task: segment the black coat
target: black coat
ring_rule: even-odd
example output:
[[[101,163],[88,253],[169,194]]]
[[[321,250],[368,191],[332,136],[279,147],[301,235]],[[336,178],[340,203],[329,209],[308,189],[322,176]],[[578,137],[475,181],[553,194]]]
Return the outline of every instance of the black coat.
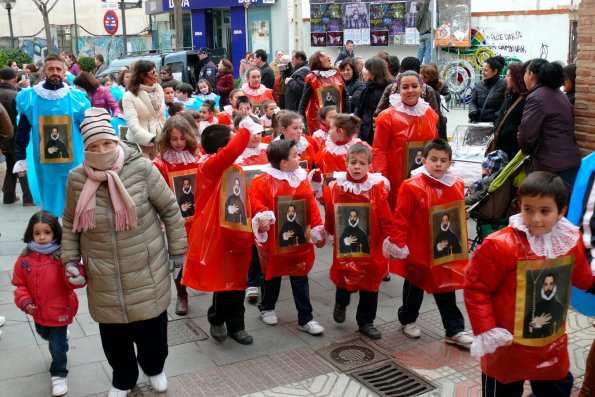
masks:
[[[0,83],[0,104],[2,104],[6,110],[10,118],[14,128],[16,136],[16,128],[17,124],[16,122],[17,114],[16,101],[16,97],[18,93],[17,89],[13,86],[7,83]],[[0,150],[9,153],[14,153],[14,137],[10,139],[5,139],[1,141],[0,146]],[[10,169],[9,172],[13,172]]]
[[[357,104],[355,106],[355,115],[362,119],[362,124],[360,130],[360,138],[371,146],[372,146],[374,134],[374,126],[373,115],[387,85],[378,85],[374,82],[369,81],[365,84],[365,88],[362,91]]]
[[[356,105],[359,101],[360,96],[365,87],[364,83],[357,79],[353,78],[350,80],[345,82],[345,86],[350,96],[351,112],[354,112]]]
[[[201,67],[198,77],[198,80],[202,79],[206,79],[210,83],[211,87],[216,94],[217,92],[217,78],[218,70],[215,64],[208,57],[200,61]]]
[[[496,112],[499,111],[502,105],[507,85],[505,80],[501,79],[498,75],[488,80],[483,80],[476,84],[476,85],[472,92],[472,98],[469,107],[469,119],[473,122],[493,122],[496,117]],[[490,96],[490,90],[493,88],[492,94]],[[488,100],[486,104],[486,99]]]
[[[270,89],[274,89],[275,79],[274,71],[273,70],[268,63],[266,63],[260,68],[261,70],[261,82],[265,87]]]
[[[518,130],[522,119],[525,100],[524,97],[515,107],[508,116],[500,128],[498,135],[496,148],[505,152],[508,156],[509,162],[515,156],[520,149],[517,138]],[[505,98],[500,110],[497,112],[496,119],[494,122],[494,133],[500,125],[505,115],[511,107],[514,102],[518,99],[520,94],[511,92],[505,96]]]
[[[298,111],[300,101],[302,96],[303,90],[305,83],[304,81],[306,76],[311,72],[307,64],[297,69],[292,75],[290,79],[286,86],[285,101],[285,107],[287,110]]]

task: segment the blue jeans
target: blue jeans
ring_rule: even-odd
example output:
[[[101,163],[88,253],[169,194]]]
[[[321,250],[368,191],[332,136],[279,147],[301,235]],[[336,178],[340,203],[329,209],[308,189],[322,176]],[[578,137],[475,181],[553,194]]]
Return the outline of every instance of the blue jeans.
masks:
[[[298,324],[302,326],[313,320],[312,309],[309,296],[309,285],[307,276],[290,276],[290,281],[295,305],[298,312]],[[274,310],[279,296],[282,277],[277,277],[269,280],[264,280],[262,284],[262,301],[258,308],[262,311]]]
[[[45,340],[49,341],[49,348],[52,359],[52,363],[50,367],[50,373],[52,377],[66,377],[68,373],[67,367],[67,352],[69,348],[66,336],[67,332],[67,326],[59,327],[54,327],[46,326],[35,323],[35,327],[38,334]]]
[[[432,44],[432,36],[431,32],[427,32],[429,33],[420,34],[420,40],[417,58],[423,64],[428,64],[431,62]]]

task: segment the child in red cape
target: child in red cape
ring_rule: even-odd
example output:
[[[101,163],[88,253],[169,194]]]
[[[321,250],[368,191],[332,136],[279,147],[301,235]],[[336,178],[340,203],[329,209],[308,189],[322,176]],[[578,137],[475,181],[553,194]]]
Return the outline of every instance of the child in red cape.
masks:
[[[463,272],[468,259],[468,248],[466,236],[466,223],[464,209],[464,182],[450,171],[452,151],[448,142],[436,138],[426,145],[423,152],[423,166],[413,171],[413,177],[403,182],[399,191],[393,229],[390,240],[385,242],[385,247],[395,261],[390,261],[390,271],[405,278],[403,289],[403,304],[398,311],[398,317],[405,335],[412,338],[419,338],[422,332],[416,322],[423,299],[424,290],[433,294],[441,315],[446,334],[445,342],[469,348],[474,339],[465,331],[463,316],[456,304],[455,290],[463,288],[464,277]]]
[[[591,267],[585,256],[583,237],[578,228],[565,218],[568,200],[568,192],[562,179],[554,173],[539,171],[530,174],[520,187],[521,213],[511,216],[509,226],[488,236],[474,253],[466,269],[464,293],[466,307],[475,336],[471,349],[472,356],[481,358],[483,396],[523,396],[525,379],[530,381],[533,394],[537,397],[553,397],[570,396],[574,380],[569,370],[568,343],[565,324],[572,285],[592,293],[595,289]]]
[[[337,106],[325,106],[320,108],[318,112],[319,129],[315,131],[312,135],[312,137],[317,144],[319,148],[323,148],[327,139],[328,139],[330,134],[329,131],[331,126],[331,122],[333,118],[337,113]]]
[[[387,180],[379,174],[369,174],[372,158],[371,149],[366,145],[354,145],[349,148],[347,155],[347,172],[337,172],[333,174],[335,181],[331,182],[324,192],[325,216],[325,228],[328,234],[334,236],[333,262],[330,271],[330,278],[337,287],[333,318],[338,323],[344,323],[346,315],[346,308],[349,304],[351,293],[359,291],[360,297],[356,318],[360,332],[373,339],[380,339],[381,333],[374,325],[378,300],[378,290],[383,278],[388,273],[388,263],[383,254],[383,242],[390,233],[393,225],[392,215],[387,200],[389,185]]]
[[[243,302],[246,286],[246,276],[250,261],[252,240],[251,216],[248,190],[244,173],[234,162],[246,147],[251,135],[262,132],[262,127],[248,118],[241,122],[239,132],[231,139],[232,131],[230,127],[219,124],[212,125],[206,128],[201,136],[202,147],[206,154],[200,158],[196,178],[196,190],[195,209],[197,217],[191,230],[190,245],[182,280],[183,284],[194,289],[207,292],[213,292],[213,303],[208,312],[211,336],[218,341],[224,341],[227,335],[242,344],[252,344],[253,338],[245,331]]]
[[[308,275],[314,263],[314,252],[313,243],[320,247],[325,245],[326,234],[317,204],[307,179],[306,171],[299,167],[299,157],[297,153],[295,141],[288,139],[273,141],[266,150],[270,165],[263,168],[264,174],[255,177],[252,182],[251,199],[254,217],[252,221],[253,231],[259,244],[258,250],[264,275],[262,303],[259,305],[262,321],[269,325],[277,324],[277,318],[274,310],[279,294],[282,276],[290,276],[290,280],[294,299],[298,313],[298,329],[314,335],[322,333],[325,329],[313,317],[309,296]]]
[[[284,111],[279,113],[278,118],[278,122],[281,133],[274,141],[286,139],[293,140],[296,145],[295,145],[299,159],[299,166],[305,169],[309,170],[313,169],[316,155],[318,151],[318,146],[316,143],[310,136],[303,134],[303,122],[301,117],[298,113],[291,111]]]
[[[153,160],[153,164],[157,167],[171,190],[176,193],[174,179],[182,179],[181,191],[178,200],[186,231],[186,235],[190,237],[190,232],[194,215],[195,215],[193,184],[196,178],[196,172],[198,165],[196,156],[197,144],[193,126],[182,116],[173,116],[167,120],[158,139],[159,155]],[[188,311],[188,295],[186,287],[180,283],[183,271],[183,266],[174,268],[172,273],[177,293],[177,300],[175,311],[176,315],[186,315]]]

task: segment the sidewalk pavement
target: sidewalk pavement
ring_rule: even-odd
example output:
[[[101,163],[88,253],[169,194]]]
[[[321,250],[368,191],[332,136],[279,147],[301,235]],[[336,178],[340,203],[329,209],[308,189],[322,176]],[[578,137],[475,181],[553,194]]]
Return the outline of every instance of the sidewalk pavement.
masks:
[[[376,325],[383,333],[382,339],[373,342],[356,332],[355,313],[359,297],[354,293],[345,324],[336,324],[332,317],[335,289],[328,275],[332,254],[331,248],[316,249],[317,258],[310,277],[310,292],[315,318],[326,328],[323,336],[313,336],[297,330],[297,317],[288,280],[284,280],[276,311],[279,319],[279,325],[269,326],[261,322],[257,307],[246,304],[246,328],[254,337],[254,345],[243,346],[231,340],[219,343],[207,336],[209,328],[206,312],[211,302],[210,294],[190,291],[190,313],[185,317],[174,315],[175,289],[172,282],[172,301],[168,310],[170,347],[165,369],[169,379],[168,392],[161,394],[153,393],[147,383],[147,377],[141,376],[133,396],[206,396],[210,397],[249,396],[352,396],[365,397],[378,395],[361,382],[357,372],[395,362],[419,377],[419,382],[427,382],[433,389],[420,394],[425,397],[481,396],[480,372],[477,360],[471,358],[467,351],[444,343],[440,316],[431,295],[425,297],[418,322],[422,330],[421,338],[413,341],[402,334],[397,318],[397,310],[401,303],[402,278],[396,276],[381,285]],[[19,252],[23,249],[22,236],[28,220],[39,209],[16,204],[0,206],[0,314],[7,318],[0,339],[0,396],[37,397],[51,395],[49,368],[51,361],[47,345],[35,332],[32,319],[17,308],[13,302],[12,269]],[[97,325],[88,314],[86,289],[79,289],[80,309],[70,329],[69,371],[69,397],[104,396],[110,387],[111,371],[103,353]],[[571,311],[568,316],[570,358],[576,387],[581,386],[588,350],[595,336],[595,331],[587,317]],[[460,290],[457,294],[459,306],[466,316]],[[336,345],[348,341],[345,348]]]

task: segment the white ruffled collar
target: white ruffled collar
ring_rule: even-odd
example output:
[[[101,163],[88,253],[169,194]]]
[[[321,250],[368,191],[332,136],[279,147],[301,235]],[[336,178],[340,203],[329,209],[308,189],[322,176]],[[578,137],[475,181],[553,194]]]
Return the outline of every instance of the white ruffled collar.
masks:
[[[317,129],[312,135],[313,138],[321,139],[324,141],[326,141],[330,134],[330,132],[329,131],[325,131],[322,129]]]
[[[212,92],[208,94],[204,94],[200,93],[195,96],[203,101],[203,102],[208,99],[215,99],[216,97],[216,95]]]
[[[171,164],[181,164],[188,165],[186,164],[196,163],[197,161],[196,157],[186,150],[181,151],[177,151],[172,149],[168,149],[165,153],[162,154],[162,158],[167,162]]]
[[[246,94],[253,96],[258,96],[262,95],[266,92],[267,88],[262,83],[259,88],[255,89],[250,87],[248,83],[245,83],[242,87],[242,91]]]
[[[337,72],[335,69],[330,69],[328,70],[315,70],[311,72],[315,74],[315,75],[326,78],[334,76]]]
[[[33,88],[36,94],[45,99],[50,100],[56,100],[64,98],[70,90],[66,85],[63,87],[56,90],[49,90],[43,87],[45,80],[44,80],[33,86]]]
[[[213,116],[212,121],[213,122],[206,121],[204,120],[199,122],[199,135],[201,135],[205,128],[209,126],[214,124],[218,124],[218,120],[216,116]]]
[[[563,217],[556,223],[550,232],[542,236],[534,236],[529,230],[527,226],[523,223],[522,214],[517,214],[509,217],[509,225],[514,228],[525,233],[531,249],[536,255],[545,257],[549,259],[554,259],[568,253],[576,244],[580,235],[579,228]]]
[[[297,142],[295,146],[297,152],[300,156],[310,145],[310,144],[306,138],[302,135],[300,138],[299,142]],[[281,140],[281,135],[274,139],[274,141],[279,140]]]
[[[358,138],[353,138],[346,143],[342,145],[338,145],[332,141],[329,136],[325,142],[326,150],[334,155],[346,155],[349,149],[354,145],[363,142]]]
[[[277,179],[282,180],[286,180],[292,188],[297,188],[307,177],[307,172],[299,166],[295,171],[289,172],[285,172],[275,168],[268,164],[261,169],[266,173]]]
[[[368,191],[381,182],[384,182],[385,187],[387,191],[390,191],[390,184],[388,180],[383,176],[379,173],[368,173],[365,181],[361,182],[354,182],[347,179],[347,172],[340,172],[336,171],[333,173],[333,177],[337,182],[337,184],[343,188],[347,192],[358,195],[364,192]]]
[[[226,105],[223,107],[224,111],[224,112],[228,113],[231,117],[233,114],[233,110],[234,110],[232,106],[230,105]]]
[[[443,177],[439,179],[437,179],[431,175],[424,165],[418,168],[411,171],[411,177],[420,174],[424,174],[429,178],[440,183],[449,187],[453,186],[457,182],[458,178],[457,174],[450,167],[447,171]]]
[[[254,156],[257,156],[261,154],[264,149],[265,151],[268,146],[267,144],[261,143],[260,143],[258,147],[254,148],[251,148],[247,147],[240,156],[236,159],[235,163],[239,164],[243,163],[244,160]]]
[[[389,100],[390,104],[399,111],[407,114],[413,116],[417,116],[419,117],[424,115],[430,106],[421,96],[415,106],[409,106],[403,103],[401,97],[399,93],[394,94],[390,95]]]

